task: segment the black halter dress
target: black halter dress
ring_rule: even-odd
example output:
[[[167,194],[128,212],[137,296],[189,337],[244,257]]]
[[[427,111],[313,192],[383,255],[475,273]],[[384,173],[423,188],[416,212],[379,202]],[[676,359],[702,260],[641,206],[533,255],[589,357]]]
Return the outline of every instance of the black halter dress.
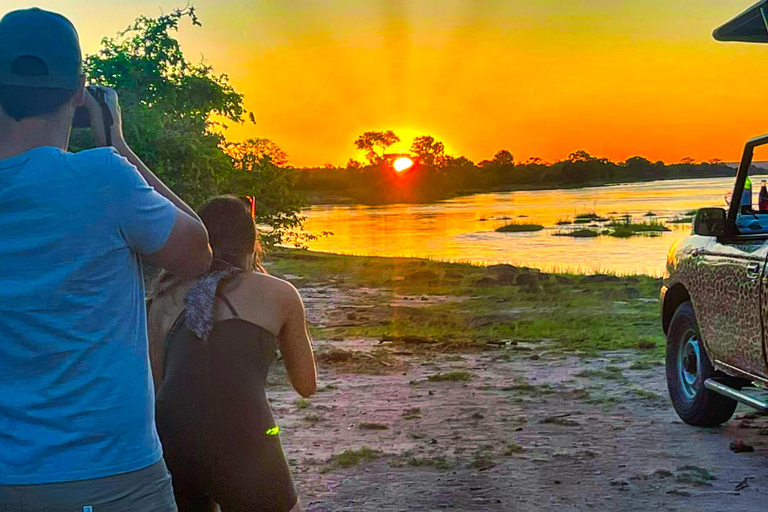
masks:
[[[277,341],[269,331],[241,318],[226,298],[220,295],[234,317],[215,322],[207,341],[203,341],[187,327],[182,313],[166,339],[165,375],[156,397],[156,421],[166,463],[172,476],[175,495],[180,512],[212,511],[215,503],[220,504],[222,512],[287,512],[295,505],[297,497],[264,388],[269,368],[274,358]]]

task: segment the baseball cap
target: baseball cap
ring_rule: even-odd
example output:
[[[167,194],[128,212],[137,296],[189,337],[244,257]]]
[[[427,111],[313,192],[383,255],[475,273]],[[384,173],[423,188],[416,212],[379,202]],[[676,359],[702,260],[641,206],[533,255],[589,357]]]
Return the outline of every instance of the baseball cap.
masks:
[[[36,88],[53,88],[76,90],[80,85],[82,74],[82,59],[78,35],[72,23],[62,15],[37,8],[31,8],[9,12],[0,21],[0,84]]]

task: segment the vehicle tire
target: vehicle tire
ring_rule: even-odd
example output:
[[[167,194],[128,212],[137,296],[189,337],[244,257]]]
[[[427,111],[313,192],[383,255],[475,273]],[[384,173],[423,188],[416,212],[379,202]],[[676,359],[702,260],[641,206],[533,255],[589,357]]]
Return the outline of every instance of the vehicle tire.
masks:
[[[680,305],[672,318],[668,332],[666,350],[666,373],[668,389],[674,408],[681,419],[688,424],[696,426],[716,426],[728,421],[732,416],[738,404],[735,400],[723,396],[705,388],[704,383],[708,378],[728,376],[715,370],[700,339],[699,329],[692,304],[688,301]],[[741,388],[738,379],[729,379],[728,385],[737,389]]]

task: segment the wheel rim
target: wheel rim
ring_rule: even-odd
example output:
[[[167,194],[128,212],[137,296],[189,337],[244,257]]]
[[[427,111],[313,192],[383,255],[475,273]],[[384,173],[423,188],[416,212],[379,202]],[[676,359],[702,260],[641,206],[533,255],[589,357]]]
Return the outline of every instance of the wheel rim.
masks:
[[[701,351],[699,341],[695,332],[692,332],[687,335],[685,340],[681,345],[678,360],[678,373],[682,391],[686,398],[691,399],[695,397],[701,386],[700,378],[701,360]]]

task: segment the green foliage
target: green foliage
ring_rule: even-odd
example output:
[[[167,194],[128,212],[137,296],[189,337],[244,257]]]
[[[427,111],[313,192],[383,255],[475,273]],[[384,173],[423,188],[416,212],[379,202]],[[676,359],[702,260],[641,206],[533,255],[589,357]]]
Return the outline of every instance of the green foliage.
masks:
[[[224,144],[224,151],[232,160],[235,172],[231,176],[228,186],[230,190],[239,191],[239,195],[249,195],[255,198],[256,223],[267,226],[268,230],[262,229],[260,237],[264,245],[271,246],[280,243],[291,243],[296,246],[300,246],[304,240],[315,238],[315,236],[298,232],[304,219],[299,213],[304,203],[304,196],[296,191],[295,183],[297,175],[279,166],[287,161],[287,156],[275,143],[267,139],[250,139],[244,142]]]
[[[378,450],[372,449],[367,446],[362,446],[359,450],[349,449],[333,455],[331,460],[332,464],[342,468],[352,467],[361,463],[375,460],[381,457],[383,453]]]
[[[465,371],[449,371],[451,372],[438,373],[428,376],[428,381],[432,382],[455,381],[464,381],[473,379],[473,374]]]
[[[627,238],[635,235],[642,234],[657,235],[662,232],[670,231],[671,230],[661,223],[657,221],[635,223],[629,222],[613,222],[608,225],[612,230],[610,236],[621,238]]]
[[[543,290],[527,293],[524,287],[501,283],[478,286],[480,280],[493,279],[494,273],[487,268],[463,264],[402,258],[357,257],[292,250],[277,250],[267,260],[268,270],[276,276],[297,275],[303,276],[305,286],[324,286],[328,284],[345,289],[377,288],[376,298],[385,306],[372,309],[378,313],[353,325],[319,329],[317,334],[329,338],[341,336],[347,339],[369,338],[390,339],[395,344],[417,342],[442,347],[486,346],[487,341],[532,341],[551,340],[552,347],[561,350],[595,352],[603,350],[642,349],[643,358],[656,360],[663,357],[664,335],[658,327],[658,279],[643,276],[617,277],[606,282],[567,275],[552,276],[541,273],[536,276]],[[439,295],[456,298],[448,302],[404,308],[387,306],[398,297]],[[509,353],[525,353],[529,350],[521,345],[510,345]],[[420,275],[432,277],[419,280]]]
[[[215,74],[210,65],[192,63],[185,58],[178,42],[173,36],[182,20],[188,19],[193,26],[201,26],[193,6],[154,18],[141,16],[123,32],[103,39],[101,51],[85,58],[85,72],[92,83],[113,87],[119,95],[125,136],[129,145],[166,184],[194,208],[212,196],[227,194],[257,196],[257,222],[270,227],[264,241],[268,246],[290,238],[288,233],[301,225],[302,219],[298,214],[303,202],[302,195],[295,191],[293,173],[279,167],[287,162],[286,154],[269,139],[255,139],[235,144],[226,141],[222,132],[227,122],[242,123],[247,116],[253,121],[253,114],[244,111],[242,95],[235,91],[224,74]],[[73,150],[89,147],[88,131],[79,131],[73,135]]]

